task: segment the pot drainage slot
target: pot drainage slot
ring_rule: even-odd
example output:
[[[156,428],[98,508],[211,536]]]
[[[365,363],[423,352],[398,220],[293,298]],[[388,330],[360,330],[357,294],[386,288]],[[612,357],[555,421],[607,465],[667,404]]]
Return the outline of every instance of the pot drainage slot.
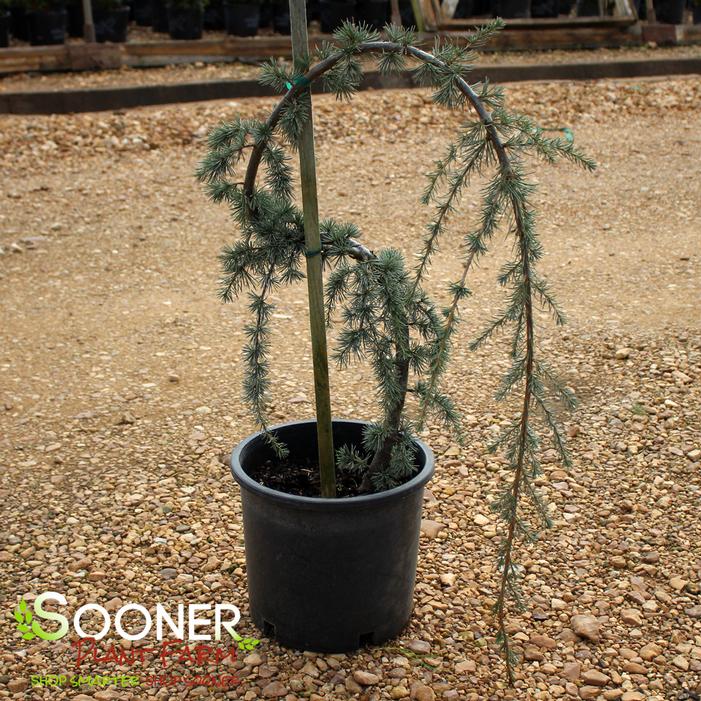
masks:
[[[275,625],[266,620],[263,620],[263,632],[265,637],[275,637],[275,629],[276,629]]]
[[[363,647],[365,646],[372,645],[374,641],[374,632],[370,632],[368,633],[364,633],[359,636],[359,647]]]

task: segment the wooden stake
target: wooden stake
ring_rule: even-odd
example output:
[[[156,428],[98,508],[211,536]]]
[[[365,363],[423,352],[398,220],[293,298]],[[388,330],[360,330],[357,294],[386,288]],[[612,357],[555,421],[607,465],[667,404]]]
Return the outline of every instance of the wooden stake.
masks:
[[[321,496],[331,498],[336,496],[336,485],[326,331],[320,230],[319,226],[311,93],[307,87],[301,98],[308,100],[309,117],[303,128],[298,145],[299,154],[307,266],[307,276],[315,393]],[[297,71],[305,63],[308,55],[308,38],[305,0],[290,0],[290,19],[293,61]]]
[[[96,40],[95,35],[95,31],[92,8],[92,0],[82,0],[82,4],[84,19],[83,36],[85,43],[95,43]]]

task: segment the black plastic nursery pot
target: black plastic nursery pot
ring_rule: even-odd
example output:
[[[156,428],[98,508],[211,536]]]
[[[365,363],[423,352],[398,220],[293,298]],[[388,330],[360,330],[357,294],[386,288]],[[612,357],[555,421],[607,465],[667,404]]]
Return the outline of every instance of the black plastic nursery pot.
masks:
[[[208,3],[204,9],[203,24],[205,30],[220,30],[225,29],[225,8],[223,3],[219,0],[215,0]]]
[[[67,5],[67,31],[69,37],[78,38],[82,38],[84,33],[84,20],[83,15],[82,2],[74,0]]]
[[[337,29],[346,20],[351,21],[354,19],[356,11],[356,4],[355,0],[320,0],[320,17],[321,29],[323,33],[331,33]]]
[[[183,8],[170,6],[168,9],[168,30],[171,39],[178,40],[196,40],[202,38],[203,28],[203,10],[199,8]]]
[[[531,11],[531,16],[535,18],[553,18],[558,16],[559,12],[559,0],[532,0]]]
[[[102,43],[106,42],[121,43],[126,43],[130,10],[128,6],[107,10],[95,8],[93,18],[95,30],[95,37],[97,42]]]
[[[693,12],[693,24],[701,24],[701,3],[692,6]]]
[[[239,36],[255,36],[258,30],[260,19],[260,5],[257,3],[237,3],[225,5],[225,14],[226,30],[228,34]]]
[[[272,451],[261,432],[241,442],[231,456],[232,473],[241,490],[250,610],[253,621],[265,636],[273,637],[284,647],[321,652],[346,652],[368,644],[379,644],[401,633],[412,612],[424,487],[434,472],[433,454],[425,444],[416,441],[417,474],[409,482],[385,492],[335,499],[294,496],[260,485],[246,471],[273,458]],[[290,461],[317,459],[316,421],[288,423],[271,429],[290,449]],[[361,445],[364,422],[337,419],[333,422],[334,446]]]
[[[0,48],[4,48],[9,46],[9,41],[10,27],[11,21],[9,12],[0,12]]]
[[[498,9],[497,14],[503,18],[529,18],[531,15],[531,0],[497,0],[496,4]]]
[[[131,4],[132,16],[138,26],[151,26],[152,22],[152,8],[150,0],[132,0]]]
[[[356,19],[366,24],[373,29],[379,30],[383,28],[389,20],[390,13],[388,0],[358,0],[357,4]]]
[[[273,30],[277,33],[287,35],[289,35],[291,31],[290,21],[289,6],[286,2],[279,2],[275,1],[273,5],[273,13],[272,18]]]
[[[169,29],[168,8],[165,0],[151,0],[151,25],[154,32],[163,33],[168,33]]]
[[[29,38],[28,19],[27,12],[25,6],[20,4],[12,4],[10,7],[10,34],[16,38],[27,42]]]
[[[35,46],[46,45],[57,45],[65,43],[67,20],[67,11],[64,9],[53,9],[51,10],[39,10],[28,13],[29,31],[29,38],[30,44]]]
[[[686,5],[685,0],[658,0],[654,3],[656,14],[656,18],[657,22],[668,24],[683,24],[684,20],[684,13]]]

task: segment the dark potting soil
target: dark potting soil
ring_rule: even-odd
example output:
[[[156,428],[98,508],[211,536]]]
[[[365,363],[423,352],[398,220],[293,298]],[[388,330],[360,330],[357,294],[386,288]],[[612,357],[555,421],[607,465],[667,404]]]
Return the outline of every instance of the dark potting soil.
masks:
[[[264,486],[287,494],[310,497],[320,497],[320,481],[318,464],[314,459],[303,460],[297,459],[293,460],[269,461],[246,470],[247,474],[253,479]],[[352,497],[361,495],[360,486],[362,477],[345,471],[337,470],[336,474],[337,486],[337,497]]]

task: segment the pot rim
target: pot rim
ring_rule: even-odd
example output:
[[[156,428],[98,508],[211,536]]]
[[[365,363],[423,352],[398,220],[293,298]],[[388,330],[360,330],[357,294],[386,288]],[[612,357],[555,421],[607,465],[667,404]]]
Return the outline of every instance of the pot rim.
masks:
[[[250,444],[257,440],[263,440],[264,431],[260,431],[243,439],[232,452],[230,460],[232,475],[241,488],[255,493],[267,499],[307,509],[322,510],[334,510],[378,505],[384,502],[404,497],[423,487],[433,477],[435,465],[434,454],[430,447],[418,438],[412,439],[425,457],[424,466],[411,480],[391,489],[376,493],[351,497],[330,498],[293,495],[264,486],[247,475],[241,464],[240,457]],[[287,422],[270,427],[269,431],[301,425],[317,424],[315,419]],[[367,421],[351,419],[333,419],[332,424],[345,424],[368,425]]]

